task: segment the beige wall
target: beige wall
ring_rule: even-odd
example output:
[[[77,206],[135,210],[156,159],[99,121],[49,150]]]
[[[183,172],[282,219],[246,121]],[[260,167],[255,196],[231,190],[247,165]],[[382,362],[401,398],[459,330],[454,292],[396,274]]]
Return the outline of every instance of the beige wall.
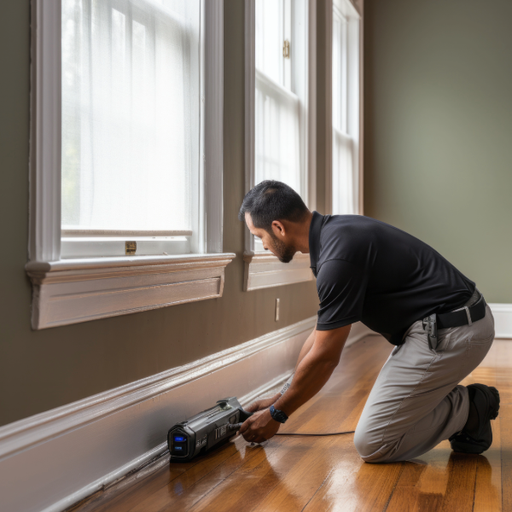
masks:
[[[233,346],[314,315],[318,302],[314,282],[292,285],[247,293],[243,291],[243,226],[237,219],[238,209],[244,194],[243,172],[244,156],[243,48],[244,4],[241,0],[225,0],[225,88],[224,251],[237,253],[237,259],[227,267],[224,298],[165,308],[148,312],[33,332],[30,326],[31,289],[23,268],[27,260],[28,218],[29,64],[29,0],[0,2],[0,209],[1,250],[0,283],[0,425],[5,424],[186,363]],[[277,296],[281,299],[281,320],[274,322],[274,307]]]
[[[506,0],[365,0],[365,213],[406,230],[432,245],[475,281],[490,302],[512,303],[512,1]]]

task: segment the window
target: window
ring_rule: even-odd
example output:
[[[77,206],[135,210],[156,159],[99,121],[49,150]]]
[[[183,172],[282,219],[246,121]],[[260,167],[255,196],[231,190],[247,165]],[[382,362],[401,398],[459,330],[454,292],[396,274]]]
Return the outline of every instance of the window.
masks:
[[[199,217],[200,119],[200,0],[101,0],[62,0],[62,257],[123,255],[125,239],[138,242],[138,254],[180,253],[201,252]]]
[[[314,112],[315,63],[314,55],[316,2],[305,0],[246,0],[246,60],[247,64],[246,97],[246,184],[247,190],[265,179],[273,179],[285,182],[301,195],[308,206],[314,208],[315,181]],[[272,255],[264,251],[261,241],[247,233],[245,257],[247,265],[246,289],[250,290],[312,279],[308,256],[297,254],[291,264],[282,264]]]
[[[360,19],[359,14],[349,0],[334,0],[332,8],[332,214],[352,214],[361,212],[360,195],[360,64]]]
[[[255,183],[268,179],[275,179],[286,183],[299,193],[305,188],[301,182],[306,170],[300,155],[300,132],[304,130],[300,111],[306,107],[295,92],[296,87],[292,87],[292,70],[294,75],[294,84],[304,80],[303,70],[297,70],[297,63],[292,62],[291,49],[296,50],[292,36],[292,6],[290,0],[259,0],[256,4],[256,34],[255,135]]]
[[[223,0],[54,0],[33,0],[34,52],[32,78],[31,207],[30,261],[26,267],[34,286],[33,328],[42,328],[222,296],[225,265],[236,255],[222,253],[222,200]]]

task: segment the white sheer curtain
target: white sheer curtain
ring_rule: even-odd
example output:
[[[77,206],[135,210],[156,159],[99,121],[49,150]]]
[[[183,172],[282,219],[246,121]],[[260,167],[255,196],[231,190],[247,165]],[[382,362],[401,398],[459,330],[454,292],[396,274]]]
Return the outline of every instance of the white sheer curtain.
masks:
[[[287,184],[300,194],[301,182],[299,152],[299,100],[294,94],[274,83],[263,74],[257,71],[256,76],[255,119],[255,127],[256,183],[269,179],[278,180]]]
[[[333,201],[332,206],[333,214],[352,214],[356,212],[354,197],[354,175],[353,171],[354,167],[353,155],[354,149],[354,144],[352,139],[334,128],[333,131],[333,178],[332,182],[333,192]]]
[[[333,95],[332,99],[333,109],[333,126],[343,133],[347,133],[347,64],[348,58],[347,23],[345,18],[334,7],[333,22],[333,50],[332,54],[333,62],[332,74],[333,84]]]
[[[290,59],[283,58],[283,43],[286,38],[290,38],[291,28],[291,9],[293,4],[286,0],[256,0],[256,80],[255,105],[255,184],[267,179],[279,180],[286,183],[301,195],[301,167],[299,147],[300,135],[300,100],[291,88]],[[291,51],[293,51],[293,41],[291,41]]]
[[[283,56],[282,49],[284,38],[284,25],[285,5],[283,0],[256,0],[255,7],[256,51],[255,55],[256,63],[256,68],[267,75],[273,81],[282,85],[284,84],[283,69]]]
[[[64,229],[159,231],[192,231],[196,204],[200,133],[199,76],[199,0],[62,0],[62,219]]]

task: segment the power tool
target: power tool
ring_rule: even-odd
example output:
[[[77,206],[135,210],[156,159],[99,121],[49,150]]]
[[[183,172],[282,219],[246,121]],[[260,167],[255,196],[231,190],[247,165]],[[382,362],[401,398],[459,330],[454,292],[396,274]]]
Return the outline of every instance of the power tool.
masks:
[[[215,406],[199,413],[189,419],[174,425],[168,432],[168,444],[171,462],[188,462],[198,455],[214,448],[225,442],[239,430],[245,420],[253,414],[242,408],[236,397],[218,400]],[[283,436],[302,436],[306,437],[335,436],[354,433],[353,429],[350,431],[320,433],[296,432],[278,432],[274,435]]]
[[[241,407],[236,397],[230,397],[218,401],[214,407],[201,412],[187,420],[174,425],[168,432],[168,444],[171,462],[188,462],[201,453],[208,451],[226,441],[235,434],[245,420],[252,415]]]

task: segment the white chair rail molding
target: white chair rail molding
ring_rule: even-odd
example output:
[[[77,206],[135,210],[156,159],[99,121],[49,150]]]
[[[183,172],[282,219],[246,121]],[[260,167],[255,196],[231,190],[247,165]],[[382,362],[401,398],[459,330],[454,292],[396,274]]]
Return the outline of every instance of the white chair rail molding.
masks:
[[[175,2],[116,1],[32,0],[31,139],[30,174],[30,229],[28,274],[33,284],[32,328],[39,329],[222,296],[225,268],[236,255],[222,252],[223,128],[223,0]]]

